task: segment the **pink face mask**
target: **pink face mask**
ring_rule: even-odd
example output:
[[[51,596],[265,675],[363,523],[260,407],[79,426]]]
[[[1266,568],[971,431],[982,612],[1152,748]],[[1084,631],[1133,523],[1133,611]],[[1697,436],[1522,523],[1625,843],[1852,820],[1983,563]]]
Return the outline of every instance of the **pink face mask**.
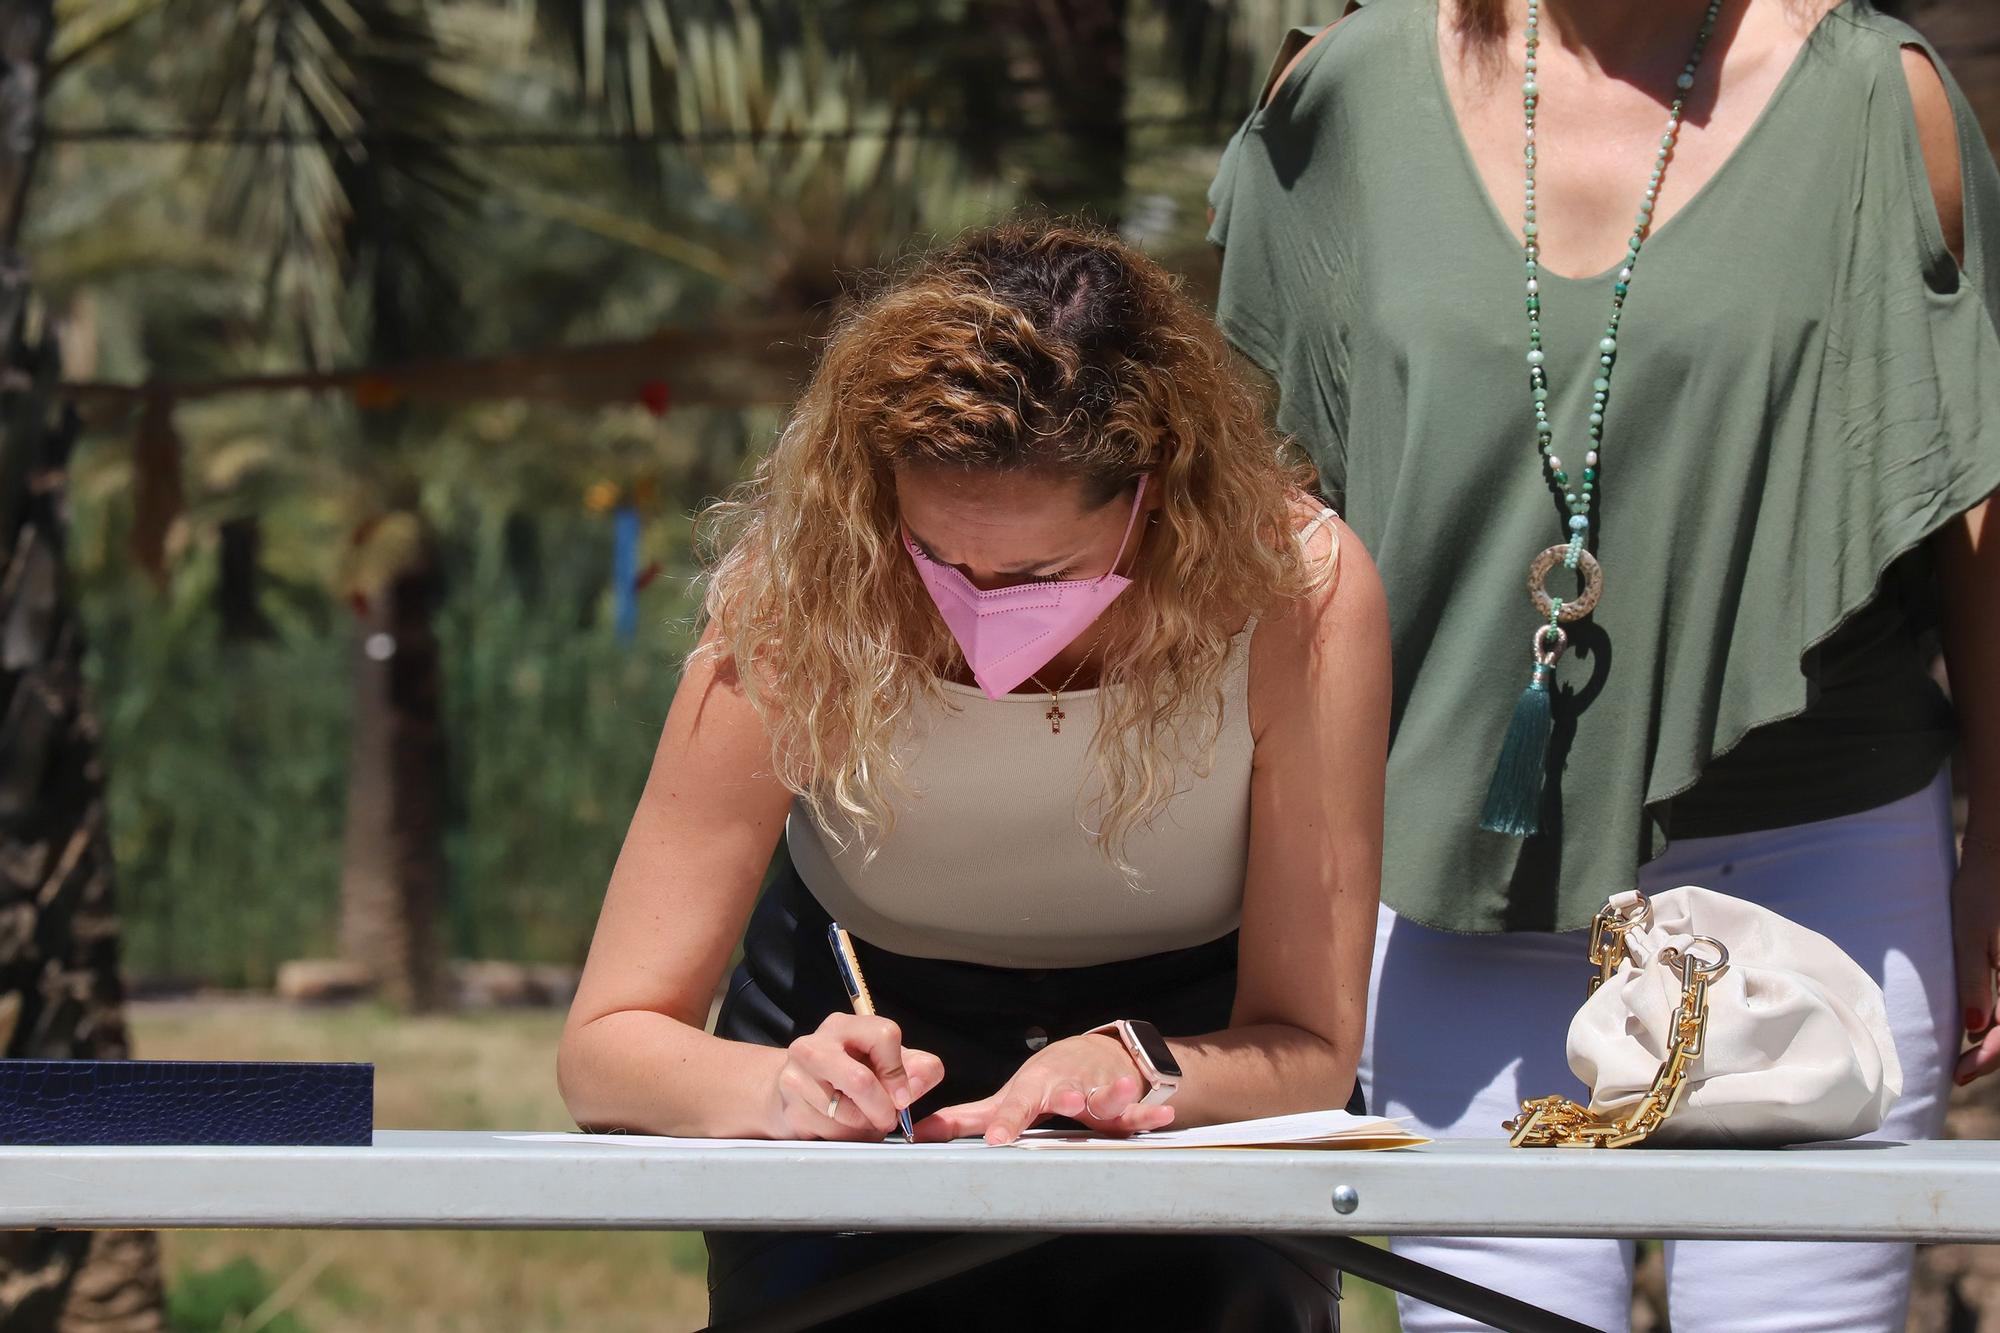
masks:
[[[1116,573],[1138,517],[1147,478],[1140,476],[1132,512],[1111,571],[1095,579],[1035,582],[981,591],[960,571],[929,559],[906,534],[904,541],[938,610],[962,650],[976,681],[990,698],[1000,699],[1041,669],[1091,625],[1132,582]]]

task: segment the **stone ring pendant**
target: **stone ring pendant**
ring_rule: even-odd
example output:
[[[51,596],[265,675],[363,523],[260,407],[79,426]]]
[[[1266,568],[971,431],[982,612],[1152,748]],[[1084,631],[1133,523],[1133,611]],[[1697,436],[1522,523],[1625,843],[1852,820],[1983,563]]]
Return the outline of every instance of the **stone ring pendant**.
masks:
[[[1570,623],[1589,615],[1599,602],[1603,588],[1603,575],[1600,563],[1592,553],[1586,549],[1580,552],[1578,567],[1584,579],[1584,587],[1576,599],[1562,602],[1558,618],[1561,623]],[[1570,548],[1566,543],[1550,547],[1540,554],[1529,566],[1527,585],[1533,603],[1544,618],[1549,617],[1554,604],[1546,588],[1546,580],[1553,571],[1566,562]]]

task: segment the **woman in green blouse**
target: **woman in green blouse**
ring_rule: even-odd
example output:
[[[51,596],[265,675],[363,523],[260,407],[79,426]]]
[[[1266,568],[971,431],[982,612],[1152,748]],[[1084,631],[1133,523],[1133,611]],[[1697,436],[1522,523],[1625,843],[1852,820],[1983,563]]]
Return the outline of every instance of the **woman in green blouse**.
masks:
[[[1224,331],[1279,382],[1281,424],[1304,441],[1384,575],[1392,621],[1395,706],[1379,935],[1363,1081],[1372,1108],[1439,1136],[1493,1136],[1523,1098],[1571,1090],[1563,1034],[1582,992],[1582,929],[1612,892],[1695,882],[1765,904],[1834,938],[1885,986],[1905,1087],[1883,1136],[1920,1139],[1939,1132],[1949,1087],[2000,1067],[1992,1000],[2000,889],[2000,622],[1986,500],[2000,483],[2000,180],[1964,100],[1916,33],[1855,0],[1374,0],[1287,46],[1262,104],[1231,142],[1212,192]],[[1910,1246],[1689,1243],[1669,1248],[1672,1317],[1685,1328],[1901,1329]],[[1398,1250],[1610,1329],[1627,1321],[1631,1249],[1609,1241],[1418,1240]],[[1962,866],[1953,848],[1946,763],[1955,747],[1971,805]],[[1956,695],[1955,714],[1927,669],[1940,633]],[[1442,1312],[1405,1303],[1406,1329],[1457,1327]]]

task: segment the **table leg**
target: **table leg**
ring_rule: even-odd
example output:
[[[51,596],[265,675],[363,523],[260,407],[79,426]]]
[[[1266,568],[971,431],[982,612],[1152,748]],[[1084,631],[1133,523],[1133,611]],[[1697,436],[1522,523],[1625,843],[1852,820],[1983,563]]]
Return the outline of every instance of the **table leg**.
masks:
[[[1306,1236],[1267,1236],[1263,1240],[1307,1262],[1330,1263],[1344,1273],[1480,1321],[1506,1333],[1600,1333],[1588,1326],[1350,1237]]]
[[[787,1333],[815,1328],[821,1323],[1005,1258],[1055,1239],[1055,1235],[1007,1233],[966,1237],[941,1242],[895,1261],[880,1264],[824,1283],[745,1318],[708,1327],[701,1333]]]

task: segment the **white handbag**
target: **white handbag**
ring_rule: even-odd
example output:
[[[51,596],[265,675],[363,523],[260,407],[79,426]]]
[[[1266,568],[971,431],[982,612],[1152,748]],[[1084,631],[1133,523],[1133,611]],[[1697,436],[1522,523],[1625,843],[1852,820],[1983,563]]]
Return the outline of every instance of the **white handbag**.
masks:
[[[1880,988],[1849,956],[1822,935],[1755,904],[1691,885],[1647,897],[1636,890],[1614,896],[1593,924],[1589,955],[1599,971],[1569,1029],[1567,1051],[1570,1069],[1592,1090],[1588,1107],[1556,1096],[1524,1102],[1521,1116],[1506,1123],[1516,1146],[1615,1147],[1637,1143],[1761,1147],[1852,1138],[1878,1128],[1901,1091],[1902,1075]]]

